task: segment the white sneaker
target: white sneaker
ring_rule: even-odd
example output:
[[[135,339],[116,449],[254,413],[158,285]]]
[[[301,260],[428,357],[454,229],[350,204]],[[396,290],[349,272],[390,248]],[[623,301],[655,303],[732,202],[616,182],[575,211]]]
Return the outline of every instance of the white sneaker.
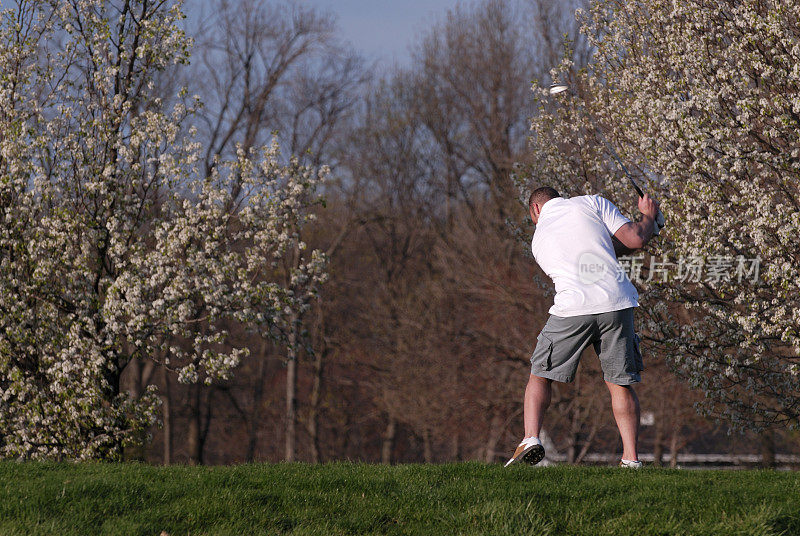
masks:
[[[512,457],[503,467],[507,467],[522,460],[531,465],[534,465],[538,463],[544,458],[545,452],[540,440],[535,437],[530,437],[524,439],[517,447]]]
[[[641,469],[642,467],[642,462],[637,460],[638,461],[634,461],[622,459],[619,464],[619,467],[625,468],[636,469]]]

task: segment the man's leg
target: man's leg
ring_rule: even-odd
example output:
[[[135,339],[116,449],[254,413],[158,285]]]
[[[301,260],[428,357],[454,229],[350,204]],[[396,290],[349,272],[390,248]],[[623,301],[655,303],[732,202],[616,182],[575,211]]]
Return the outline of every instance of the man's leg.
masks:
[[[640,408],[638,398],[632,386],[628,385],[624,386],[606,382],[611,395],[613,412],[623,443],[623,455],[623,460],[638,461],[638,436],[640,417]]]
[[[541,431],[544,413],[549,406],[551,398],[551,384],[553,380],[540,377],[531,374],[526,388],[524,402],[524,416],[525,438],[534,437],[538,438]]]
[[[524,413],[525,436],[522,441],[517,447],[513,455],[504,466],[508,466],[522,460],[532,465],[536,464],[544,458],[545,452],[538,438],[541,430],[543,415],[550,403],[551,391],[551,380],[531,375],[526,388],[523,407]]]
[[[521,460],[533,465],[542,460],[545,455],[544,448],[539,439],[544,414],[550,403],[551,395],[551,385],[553,380],[567,382],[572,381],[582,352],[591,342],[594,335],[595,315],[584,315],[577,317],[558,317],[551,315],[537,338],[537,343],[531,358],[531,374],[527,385],[523,404],[525,436],[506,465],[515,463]],[[540,373],[554,379],[541,377],[536,374]]]

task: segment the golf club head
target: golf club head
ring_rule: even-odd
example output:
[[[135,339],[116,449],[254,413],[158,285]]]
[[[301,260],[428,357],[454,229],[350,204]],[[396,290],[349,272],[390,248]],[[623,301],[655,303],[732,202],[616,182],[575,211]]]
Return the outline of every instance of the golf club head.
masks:
[[[549,87],[548,91],[549,95],[556,95],[565,92],[570,88],[567,84],[559,83],[554,83]]]

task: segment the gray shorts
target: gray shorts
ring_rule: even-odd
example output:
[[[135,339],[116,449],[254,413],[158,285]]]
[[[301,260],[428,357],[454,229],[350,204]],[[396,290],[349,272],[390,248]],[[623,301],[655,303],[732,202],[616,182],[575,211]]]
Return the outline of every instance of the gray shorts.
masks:
[[[640,373],[644,369],[639,344],[639,337],[635,334],[633,308],[596,314],[567,317],[550,316],[538,337],[536,347],[531,358],[533,375],[562,382],[571,382],[574,378],[582,351],[591,344],[599,357],[605,381],[619,385],[628,385],[641,381]]]

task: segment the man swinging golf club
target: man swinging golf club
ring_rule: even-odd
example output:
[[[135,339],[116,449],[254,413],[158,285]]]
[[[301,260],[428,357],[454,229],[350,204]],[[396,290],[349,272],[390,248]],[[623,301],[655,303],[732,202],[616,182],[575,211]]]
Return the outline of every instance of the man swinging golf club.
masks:
[[[539,187],[532,192],[528,201],[530,215],[536,227],[532,241],[532,252],[539,266],[554,282],[556,293],[549,317],[538,338],[531,360],[532,368],[524,399],[524,437],[506,466],[522,460],[536,465],[546,454],[539,438],[544,414],[550,403],[552,381],[572,382],[583,350],[592,345],[600,360],[605,382],[610,392],[613,412],[623,443],[622,467],[640,468],[637,447],[640,408],[632,383],[640,382],[640,372],[643,368],[637,336],[634,331],[634,308],[638,306],[638,292],[619,266],[617,255],[643,248],[653,236],[659,211],[658,204],[646,194],[639,199],[638,206],[643,218],[635,223],[624,217],[613,203],[596,194],[564,199],[551,187]]]

